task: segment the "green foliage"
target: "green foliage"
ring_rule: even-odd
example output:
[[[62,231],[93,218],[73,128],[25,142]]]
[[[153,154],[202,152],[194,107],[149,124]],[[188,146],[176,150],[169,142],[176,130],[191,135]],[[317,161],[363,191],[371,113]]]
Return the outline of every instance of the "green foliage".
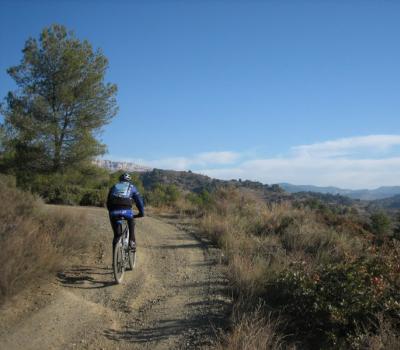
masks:
[[[150,191],[146,192],[145,197],[146,202],[156,207],[169,206],[173,206],[181,195],[181,193],[175,185],[170,185],[158,184]]]
[[[106,202],[108,192],[111,186],[118,182],[122,171],[110,174],[105,170],[89,164],[77,169],[69,169],[62,173],[39,174],[33,175],[22,173],[16,179],[18,187],[37,194],[44,199],[47,203],[56,204],[95,206],[103,207]],[[176,194],[174,188],[167,188],[162,197],[162,201],[172,203],[176,202]],[[131,172],[132,181],[142,195],[144,194],[144,188],[138,174]],[[15,184],[15,177],[11,177]]]
[[[209,191],[205,190],[204,190],[199,193],[190,192],[186,197],[191,204],[195,205],[198,209],[199,210],[205,210],[212,207],[214,203],[214,199],[212,195]]]
[[[82,196],[82,187],[74,183],[74,181],[69,181],[72,177],[68,174],[53,174],[51,175],[39,175],[33,178],[31,182],[22,182],[20,177],[18,186],[25,189],[30,189],[34,193],[39,194],[47,203],[56,204],[78,205]]]
[[[31,38],[26,42],[23,51],[23,57],[19,65],[9,68],[8,72],[18,86],[17,93],[9,92],[5,102],[5,107],[2,111],[5,117],[4,121],[2,146],[7,154],[13,157],[13,166],[18,176],[21,172],[30,174],[63,172],[67,169],[75,169],[94,156],[104,153],[106,147],[95,138],[101,128],[115,116],[117,110],[115,96],[117,86],[103,83],[108,63],[106,57],[98,50],[94,51],[87,40],[81,41],[64,27],[59,25],[54,25],[43,29],[38,40]]]
[[[100,207],[105,206],[107,194],[108,193],[106,188],[102,189],[88,190],[84,192],[80,201],[79,204],[85,206],[98,206]]]
[[[391,221],[389,217],[386,213],[382,211],[378,211],[378,212],[373,213],[370,218],[371,220],[371,224],[372,232],[375,234],[379,237],[383,237],[389,235],[389,234],[391,230]]]
[[[399,335],[400,313],[399,273],[400,245],[396,240],[383,240],[378,247],[372,245],[378,241],[373,236],[368,220],[361,211],[342,205],[331,205],[314,198],[300,202],[266,203],[253,193],[225,187],[211,192],[212,204],[199,217],[198,225],[202,233],[218,245],[224,252],[227,274],[239,315],[254,309],[256,305],[264,305],[265,317],[283,321],[278,332],[288,341],[303,349],[348,349],[352,348],[363,349],[370,348],[366,342],[375,340],[381,342],[382,346],[373,349],[385,348],[386,343],[384,327],[394,340]],[[199,209],[202,203],[195,194],[187,196]]]
[[[400,212],[398,212],[396,216],[396,219],[393,231],[393,237],[398,240],[400,240]]]
[[[24,178],[21,175],[18,179],[18,186],[38,194],[47,202],[52,204],[85,205],[104,206],[107,194],[108,186],[110,175],[104,170],[91,165],[88,165],[80,170],[69,170],[63,173],[45,174],[38,174],[32,178],[31,176]]]
[[[321,265],[315,270],[309,270],[303,265],[294,266],[278,275],[275,280],[270,280],[266,286],[265,299],[269,305],[278,309],[290,319],[288,325],[289,331],[305,339],[314,346],[321,346],[321,339],[325,339],[327,343],[322,345],[322,347],[338,345],[339,339],[356,334],[359,329],[373,331],[377,326],[377,316],[382,313],[388,316],[395,315],[400,311],[400,297],[392,263],[376,256],[367,259],[359,258],[353,261],[336,264]]]

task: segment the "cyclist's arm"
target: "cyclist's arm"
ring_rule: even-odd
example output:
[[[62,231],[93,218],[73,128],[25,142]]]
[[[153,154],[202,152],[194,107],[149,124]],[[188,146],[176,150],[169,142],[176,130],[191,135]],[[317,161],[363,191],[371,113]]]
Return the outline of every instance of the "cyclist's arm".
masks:
[[[144,208],[143,201],[139,193],[140,192],[134,192],[132,196],[132,197],[139,212],[139,214],[134,216],[138,217],[143,217],[144,215]]]
[[[108,210],[110,210],[110,202],[111,188],[108,193],[106,205]]]

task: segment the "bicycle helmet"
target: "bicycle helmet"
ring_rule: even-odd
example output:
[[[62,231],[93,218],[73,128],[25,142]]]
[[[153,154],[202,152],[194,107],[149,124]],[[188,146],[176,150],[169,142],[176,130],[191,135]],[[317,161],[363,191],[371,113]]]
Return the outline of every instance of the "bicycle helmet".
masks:
[[[131,182],[131,175],[130,177],[129,173],[124,173],[120,175],[119,179],[120,181]]]

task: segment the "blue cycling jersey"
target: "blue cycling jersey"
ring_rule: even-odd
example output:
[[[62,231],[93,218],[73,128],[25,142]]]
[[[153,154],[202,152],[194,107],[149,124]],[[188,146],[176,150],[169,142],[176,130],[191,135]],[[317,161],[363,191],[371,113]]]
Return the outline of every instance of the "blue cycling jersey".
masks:
[[[115,203],[113,200],[113,196],[115,195],[122,198],[128,198],[132,199],[136,206],[139,212],[139,215],[144,216],[144,207],[142,198],[134,185],[128,182],[121,182],[118,183],[110,189],[107,200],[107,207],[110,212],[117,212],[115,213],[123,212],[123,215],[133,216],[133,212],[131,208],[131,203],[129,206],[124,203]]]

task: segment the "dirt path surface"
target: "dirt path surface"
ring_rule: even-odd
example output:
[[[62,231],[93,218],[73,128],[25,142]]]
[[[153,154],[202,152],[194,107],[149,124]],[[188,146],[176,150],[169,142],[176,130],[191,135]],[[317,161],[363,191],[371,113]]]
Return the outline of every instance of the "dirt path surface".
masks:
[[[93,208],[73,208],[88,212],[90,223],[95,228],[93,253],[86,257],[87,263],[74,265],[58,274],[54,281],[23,293],[3,307],[0,318],[0,349],[178,349],[211,348],[216,328],[223,327],[229,307],[224,278],[220,266],[216,263],[218,252],[199,241],[191,234],[162,219],[146,217],[137,221],[138,258],[136,269],[126,272],[123,285],[115,285],[111,269],[111,230],[105,210]]]

